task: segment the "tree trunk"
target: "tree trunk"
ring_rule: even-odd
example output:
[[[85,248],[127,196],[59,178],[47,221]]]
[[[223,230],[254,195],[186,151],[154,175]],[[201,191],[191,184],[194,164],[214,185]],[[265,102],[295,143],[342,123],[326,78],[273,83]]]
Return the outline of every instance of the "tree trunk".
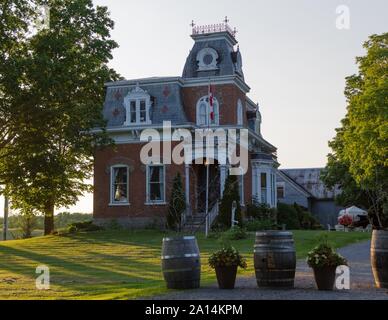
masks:
[[[54,204],[52,203],[48,203],[45,208],[44,215],[44,235],[49,235],[53,233],[54,229]]]

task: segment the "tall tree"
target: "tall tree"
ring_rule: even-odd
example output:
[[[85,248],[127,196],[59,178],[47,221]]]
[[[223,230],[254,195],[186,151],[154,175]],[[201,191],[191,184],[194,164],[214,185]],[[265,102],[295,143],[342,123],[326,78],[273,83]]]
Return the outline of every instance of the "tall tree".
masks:
[[[388,89],[388,32],[381,35],[373,35],[365,42],[364,47],[368,52],[365,56],[356,58],[359,69],[358,73],[347,78],[345,93],[347,100],[347,113],[342,123],[342,128],[338,129],[336,136],[330,145],[334,153],[329,155],[327,169],[324,179],[331,185],[337,179],[347,190],[360,191],[355,194],[369,204],[369,210],[377,219],[379,228],[386,224],[386,212],[388,197]]]
[[[111,51],[118,46],[110,37],[110,31],[113,27],[113,22],[110,18],[106,7],[94,7],[91,0],[49,0],[45,1],[35,0],[36,5],[48,5],[50,12],[49,28],[38,31],[26,41],[28,52],[24,58],[26,62],[24,69],[23,90],[21,99],[23,110],[17,122],[17,135],[4,158],[0,162],[1,169],[0,178],[6,185],[5,193],[11,198],[13,206],[20,207],[28,205],[44,213],[45,219],[45,234],[51,233],[54,228],[54,207],[74,205],[80,196],[92,188],[84,181],[91,177],[94,150],[97,145],[103,145],[109,142],[105,132],[92,133],[91,129],[106,126],[102,116],[102,109],[104,94],[104,82],[117,79],[118,75],[106,65],[112,57]]]

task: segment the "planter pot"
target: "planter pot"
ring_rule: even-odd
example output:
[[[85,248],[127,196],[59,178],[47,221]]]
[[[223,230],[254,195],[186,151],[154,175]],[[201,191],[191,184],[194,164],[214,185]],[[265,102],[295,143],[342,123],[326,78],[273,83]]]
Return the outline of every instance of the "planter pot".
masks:
[[[372,236],[371,247],[371,264],[375,282],[377,288],[388,288],[388,231],[382,230],[373,230]]]
[[[235,285],[236,276],[237,272],[237,265],[235,266],[217,267],[215,268],[218,284],[220,289],[233,289]]]
[[[322,267],[320,268],[313,268],[315,280],[317,285],[318,290],[333,290],[334,285],[336,277],[336,267]]]

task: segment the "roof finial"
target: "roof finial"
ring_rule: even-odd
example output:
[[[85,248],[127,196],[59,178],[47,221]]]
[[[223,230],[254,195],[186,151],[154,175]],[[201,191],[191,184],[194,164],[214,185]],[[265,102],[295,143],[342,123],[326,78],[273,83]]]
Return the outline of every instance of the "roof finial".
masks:
[[[194,28],[196,24],[195,23],[193,19],[190,25],[193,29]]]
[[[223,22],[226,24],[230,21],[229,20],[227,16],[225,16],[225,18]]]
[[[238,31],[237,31],[236,27],[234,27],[233,34],[234,38],[235,37]]]

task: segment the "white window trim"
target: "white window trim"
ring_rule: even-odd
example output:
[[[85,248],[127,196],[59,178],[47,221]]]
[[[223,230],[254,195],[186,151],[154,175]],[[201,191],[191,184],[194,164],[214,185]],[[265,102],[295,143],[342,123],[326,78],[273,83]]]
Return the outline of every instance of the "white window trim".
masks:
[[[283,198],[280,199],[284,199],[286,197],[285,182],[276,182],[276,195],[277,193],[277,188],[279,187],[283,187]]]
[[[219,126],[220,110],[220,105],[218,101],[214,96],[213,99],[213,105],[215,116],[215,121],[214,123],[210,123],[211,119],[210,118],[210,107],[209,103],[207,103],[206,114],[207,123],[204,124],[200,123],[201,118],[200,113],[200,107],[203,99],[205,99],[209,97],[207,95],[202,97],[197,101],[196,108],[196,123],[197,125],[202,127],[207,126]]]
[[[150,96],[146,91],[142,89],[137,85],[124,99],[124,106],[126,110],[126,120],[124,123],[125,126],[142,125],[147,124],[151,124],[150,116],[151,100]],[[140,105],[141,101],[145,101],[146,109],[146,121],[140,122]],[[136,104],[136,121],[131,123],[131,112],[130,105],[134,100]]]
[[[129,168],[127,165],[119,164],[115,164],[117,165],[112,165],[110,168],[110,199],[109,206],[128,206],[130,205],[129,198]],[[114,194],[113,187],[114,183],[113,178],[114,180],[113,172],[115,168],[126,168],[127,172],[127,182],[126,180],[127,186],[127,200],[126,202],[122,202],[114,201]]]
[[[159,164],[150,164],[146,166],[146,200],[145,205],[165,205],[167,204],[166,199],[166,183],[165,185],[166,177],[166,169],[165,165]],[[152,167],[156,167],[154,166],[162,167],[163,169],[163,195],[164,199],[160,200],[154,201],[150,199],[150,188],[149,177],[150,179],[149,172],[149,168]]]

